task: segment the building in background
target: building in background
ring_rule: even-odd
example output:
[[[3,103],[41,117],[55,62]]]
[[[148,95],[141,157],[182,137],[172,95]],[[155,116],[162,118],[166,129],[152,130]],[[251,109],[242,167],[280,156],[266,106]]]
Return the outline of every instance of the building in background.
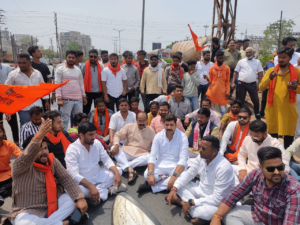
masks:
[[[88,55],[88,51],[92,48],[92,41],[89,35],[81,34],[80,32],[76,31],[72,31],[68,32],[61,32],[60,35],[60,43],[63,54],[68,50],[68,47],[69,43],[74,42],[78,44],[80,48],[80,50],[84,52],[85,55]]]

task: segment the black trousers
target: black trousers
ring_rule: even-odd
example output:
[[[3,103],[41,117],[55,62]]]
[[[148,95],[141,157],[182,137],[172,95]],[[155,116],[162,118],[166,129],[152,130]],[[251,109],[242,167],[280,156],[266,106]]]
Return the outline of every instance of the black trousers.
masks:
[[[265,115],[265,109],[267,101],[268,89],[266,89],[266,90],[262,92],[262,95],[261,106],[260,114],[263,118]]]
[[[284,136],[283,140],[284,138],[284,148],[286,149],[292,144],[294,140],[294,136]],[[277,138],[278,140],[278,134],[270,134],[273,138]]]
[[[87,104],[85,105],[83,105],[83,112],[87,114],[91,111],[92,102],[96,100],[94,99],[101,98],[102,98],[102,93],[100,92],[97,93],[96,91],[96,93],[92,92],[88,93],[90,92],[86,92]]]
[[[126,96],[124,96],[120,95],[118,98],[112,97],[112,96],[108,94],[109,102],[110,103],[106,103],[106,107],[111,110],[114,111],[114,112],[119,111],[119,100],[122,98],[126,98]],[[116,107],[116,111],[115,111],[115,107]]]
[[[239,81],[239,86],[238,84],[239,92],[238,98],[242,103],[242,107],[244,107],[245,97],[246,99],[246,93],[248,92],[251,100],[254,105],[254,110],[255,114],[259,114],[259,101],[258,94],[256,90],[257,87],[256,82],[248,83],[243,82]]]
[[[12,114],[14,115],[11,115],[11,119],[12,120],[8,121],[9,126],[10,125],[14,141],[15,142],[19,142],[19,131],[17,119],[17,115],[16,114]],[[1,121],[3,117],[3,113],[0,113],[0,119]],[[2,124],[4,123],[2,122],[1,122]]]
[[[136,97],[136,95],[135,91],[130,92],[132,93],[127,93],[127,99],[130,101],[132,97]]]
[[[158,94],[146,94],[146,105],[144,106],[146,114],[147,113],[151,112],[150,111],[149,105],[151,101],[152,101],[159,96],[161,95]]]
[[[11,196],[12,192],[12,178],[10,178],[8,179],[0,182],[0,196],[2,196],[4,198]]]

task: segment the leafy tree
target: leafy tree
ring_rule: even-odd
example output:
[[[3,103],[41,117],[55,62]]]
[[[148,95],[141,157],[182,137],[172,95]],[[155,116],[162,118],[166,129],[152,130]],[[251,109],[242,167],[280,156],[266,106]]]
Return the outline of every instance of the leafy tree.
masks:
[[[178,41],[174,41],[176,42],[173,42],[167,46],[165,47],[168,48],[172,49],[173,45]]]
[[[48,59],[53,59],[51,58],[57,57],[57,53],[55,52],[51,49],[41,49],[41,51],[44,57]]]
[[[69,42],[67,46],[67,50],[73,50],[77,51],[81,50],[81,48],[77,42]]]
[[[267,51],[265,50],[261,50],[260,53],[259,59],[261,62],[262,66],[264,66],[267,62],[273,58],[273,54],[271,54]]]
[[[19,41],[21,44],[28,45],[28,46],[32,44],[31,39],[30,37],[23,37],[25,38],[21,38]]]

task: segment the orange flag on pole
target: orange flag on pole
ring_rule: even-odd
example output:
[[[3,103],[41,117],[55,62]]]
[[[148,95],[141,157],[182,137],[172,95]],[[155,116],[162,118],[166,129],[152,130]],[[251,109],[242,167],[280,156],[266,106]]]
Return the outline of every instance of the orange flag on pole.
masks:
[[[69,80],[68,80],[63,83],[59,84],[41,83],[42,84],[31,86],[26,86],[6,85],[0,84],[0,112],[12,115],[13,114],[19,111],[33,103],[37,100],[49,94],[55,90],[56,89],[66,84]]]
[[[204,49],[207,45],[206,45],[202,47],[198,44],[198,39],[197,35],[193,32],[189,24],[188,24],[192,37],[195,45],[196,51],[200,51]]]

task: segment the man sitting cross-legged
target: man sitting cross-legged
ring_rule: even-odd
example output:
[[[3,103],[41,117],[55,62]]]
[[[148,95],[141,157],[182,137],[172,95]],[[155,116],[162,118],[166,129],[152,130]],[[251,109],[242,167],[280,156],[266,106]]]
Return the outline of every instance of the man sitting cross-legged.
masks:
[[[148,164],[148,168],[144,174],[145,180],[149,182],[139,186],[138,191],[139,193],[153,190],[153,194],[164,190],[170,190],[177,178],[186,168],[188,156],[188,141],[186,135],[182,132],[176,128],[176,124],[177,118],[173,115],[170,114],[165,117],[164,123],[165,129],[157,134],[154,139],[149,157]]]
[[[122,191],[126,191],[126,186],[121,183],[121,177],[122,171],[116,167],[99,141],[95,140],[96,126],[89,122],[82,122],[78,127],[79,139],[69,146],[67,150],[65,159],[68,171],[72,177],[82,190],[86,198],[90,198],[91,204],[98,205],[101,200],[105,201],[108,197],[108,194],[112,195]],[[100,168],[99,161],[102,161],[106,168]]]
[[[147,166],[148,162],[149,153],[151,148],[152,142],[155,136],[155,131],[151,127],[147,126],[147,114],[144,112],[139,112],[136,117],[137,117],[137,123],[126,124],[123,128],[114,135],[114,146],[112,147],[111,156],[115,157],[123,171],[129,171],[128,183],[130,183],[138,176],[137,172],[133,170],[135,167],[142,166]],[[120,141],[126,138],[126,141],[122,147],[119,146]]]
[[[65,225],[72,224],[65,220],[76,208],[78,208],[84,216],[87,209],[87,205],[82,192],[79,187],[61,164],[48,149],[47,144],[44,138],[51,128],[53,122],[49,119],[46,120],[42,119],[42,123],[40,129],[33,138],[25,141],[25,149],[22,155],[14,161],[12,172],[13,184],[12,207],[10,216],[13,225],[39,225],[43,224],[52,225],[57,225],[61,224]],[[67,192],[59,196],[57,189],[56,180]],[[87,219],[86,214],[83,218]]]
[[[217,137],[209,135],[210,136],[205,136],[199,144],[199,154],[194,163],[189,169],[181,174],[175,182],[171,191],[165,198],[169,205],[176,204],[183,206],[182,210],[185,214],[189,213],[193,219],[192,223],[198,222],[197,224],[201,224],[200,222],[207,222],[211,220],[221,202],[222,198],[226,196],[234,186],[234,180],[233,170],[230,163],[219,153],[219,141]],[[200,175],[200,182],[198,183],[192,182],[196,175]]]

